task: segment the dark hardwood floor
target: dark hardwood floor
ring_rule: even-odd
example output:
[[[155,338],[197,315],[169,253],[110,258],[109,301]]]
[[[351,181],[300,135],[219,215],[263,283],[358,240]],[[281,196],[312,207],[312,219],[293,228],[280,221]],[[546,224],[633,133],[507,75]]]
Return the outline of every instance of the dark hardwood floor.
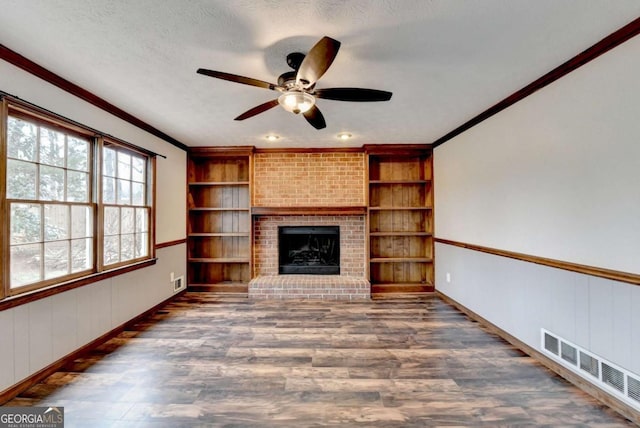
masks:
[[[621,427],[634,425],[551,372],[435,296],[414,300],[384,300],[356,303],[305,301],[250,301],[246,299],[222,299],[211,294],[187,292],[151,318],[114,338],[85,358],[77,360],[5,405],[65,406],[66,427],[307,427],[328,426],[397,427],[478,426]]]

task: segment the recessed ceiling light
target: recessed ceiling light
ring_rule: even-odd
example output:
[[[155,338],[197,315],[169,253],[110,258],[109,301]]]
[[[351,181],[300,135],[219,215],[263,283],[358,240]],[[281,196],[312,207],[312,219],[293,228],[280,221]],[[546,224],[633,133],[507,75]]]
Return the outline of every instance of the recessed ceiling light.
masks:
[[[342,140],[347,140],[351,138],[352,136],[352,134],[351,133],[343,132],[337,135],[338,138]]]
[[[269,141],[275,141],[279,139],[280,137],[277,135],[271,134],[264,137]]]

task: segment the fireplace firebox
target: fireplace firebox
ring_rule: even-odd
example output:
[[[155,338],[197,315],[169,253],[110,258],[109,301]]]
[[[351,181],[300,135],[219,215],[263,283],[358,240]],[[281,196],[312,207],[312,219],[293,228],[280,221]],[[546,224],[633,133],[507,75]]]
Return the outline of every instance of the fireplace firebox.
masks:
[[[279,226],[278,231],[279,265],[278,274],[284,274],[340,275],[340,249],[339,226]]]

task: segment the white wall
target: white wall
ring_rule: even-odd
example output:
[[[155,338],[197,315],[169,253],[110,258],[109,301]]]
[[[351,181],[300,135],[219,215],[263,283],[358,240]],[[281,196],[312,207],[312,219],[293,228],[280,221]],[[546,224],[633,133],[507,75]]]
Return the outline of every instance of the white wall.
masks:
[[[640,80],[640,37],[636,37],[436,149],[434,153],[436,226],[436,237],[631,273],[640,274]],[[640,287],[480,253],[439,243],[436,247],[436,288],[535,348],[539,349],[540,328],[545,327],[571,341],[636,373],[640,373],[640,315]],[[451,283],[446,283],[446,273],[451,273]]]
[[[166,156],[166,158],[157,157],[157,208],[156,243],[167,242],[185,238],[186,228],[186,152],[112,115],[69,94],[64,91],[37,78],[5,62],[0,59],[0,90],[47,109],[73,120],[136,145]],[[162,130],[162,125],[156,126]]]
[[[110,278],[103,281],[0,312],[0,391],[7,388],[168,298],[173,294],[173,285],[170,281],[171,271],[177,276],[186,275],[186,244],[180,244],[157,250],[157,263],[153,266]],[[156,242],[161,243],[184,239],[186,234],[186,152],[99,109],[7,63],[0,61],[0,90],[4,91],[100,131],[166,156],[157,160]]]
[[[477,126],[435,150],[437,226],[438,237],[626,272],[640,273],[640,146],[640,132],[638,98],[640,94],[640,37],[636,37]]]

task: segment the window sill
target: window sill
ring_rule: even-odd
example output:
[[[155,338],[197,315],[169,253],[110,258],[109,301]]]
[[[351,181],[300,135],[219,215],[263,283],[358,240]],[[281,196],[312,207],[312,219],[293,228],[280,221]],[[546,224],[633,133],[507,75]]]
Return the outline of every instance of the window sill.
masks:
[[[13,296],[10,296],[0,300],[0,311],[2,311],[61,293],[90,284],[109,278],[139,269],[157,264],[157,257],[103,272],[93,274],[69,281]]]

